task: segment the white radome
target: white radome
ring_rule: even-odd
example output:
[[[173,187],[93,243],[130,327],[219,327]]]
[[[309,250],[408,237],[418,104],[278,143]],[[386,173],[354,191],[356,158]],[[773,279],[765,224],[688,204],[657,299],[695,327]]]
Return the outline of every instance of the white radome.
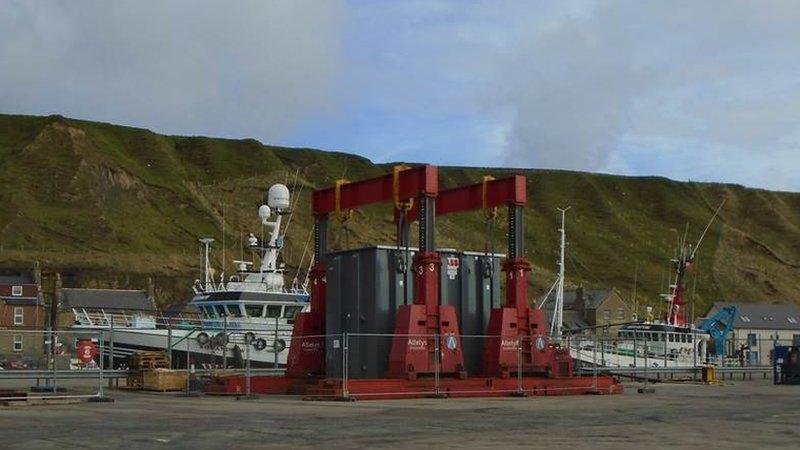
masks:
[[[282,184],[275,184],[268,189],[268,203],[269,207],[278,211],[290,209],[290,195],[288,187]]]
[[[266,222],[269,218],[271,214],[271,210],[269,206],[267,205],[261,205],[258,209],[258,215],[262,222]]]

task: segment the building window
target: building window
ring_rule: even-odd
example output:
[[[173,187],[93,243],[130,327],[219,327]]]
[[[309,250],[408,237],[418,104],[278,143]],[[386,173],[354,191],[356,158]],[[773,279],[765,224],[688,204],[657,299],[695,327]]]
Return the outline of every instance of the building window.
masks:
[[[793,337],[793,346],[800,346],[800,334],[794,334]]]
[[[603,320],[606,322],[610,321],[610,310],[606,309],[607,310],[603,310]]]
[[[747,316],[740,316],[740,319],[741,321],[746,323],[751,321],[749,317]]]
[[[21,286],[12,286],[12,296],[22,296],[23,294],[23,287]]]
[[[617,320],[624,320],[625,316],[624,311],[624,309],[620,308],[617,311]]]
[[[15,326],[22,325],[24,324],[24,309],[21,307],[15,307],[14,310],[14,322],[13,322]]]
[[[747,344],[750,346],[756,346],[757,344],[757,337],[755,333],[749,333],[747,337]]]
[[[22,352],[23,350],[23,336],[19,334],[17,334],[13,336],[13,351],[18,352]]]

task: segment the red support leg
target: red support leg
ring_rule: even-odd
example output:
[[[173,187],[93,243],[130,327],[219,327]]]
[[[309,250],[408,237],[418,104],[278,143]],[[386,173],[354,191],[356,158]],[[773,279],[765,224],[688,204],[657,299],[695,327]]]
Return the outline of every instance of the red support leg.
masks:
[[[325,366],[325,325],[326,269],[325,264],[317,263],[311,271],[311,302],[310,311],[298,315],[294,326],[287,361],[286,376],[294,378],[315,377],[324,376]]]
[[[520,371],[528,375],[537,374],[551,376],[571,376],[574,363],[567,350],[550,345],[546,330],[546,319],[543,311],[537,308],[530,308],[527,303],[527,276],[532,267],[524,258],[514,258],[503,263],[506,274],[506,307],[492,310],[487,335],[498,337],[488,338],[484,353],[484,375],[505,378]]]
[[[441,262],[437,252],[425,252],[414,255],[415,281],[415,304],[399,306],[397,314],[395,336],[393,340],[387,376],[397,378],[416,379],[418,374],[433,374],[437,365],[436,356],[437,341],[434,335],[439,335],[439,372],[443,374],[455,374],[460,377],[465,377],[463,354],[455,309],[451,306],[438,305],[439,287],[439,275]]]

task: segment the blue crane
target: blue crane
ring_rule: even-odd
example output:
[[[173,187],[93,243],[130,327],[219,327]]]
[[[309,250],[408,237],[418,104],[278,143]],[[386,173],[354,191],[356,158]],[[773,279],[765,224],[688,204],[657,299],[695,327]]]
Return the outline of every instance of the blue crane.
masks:
[[[700,320],[698,328],[709,333],[715,344],[715,351],[717,356],[724,356],[724,348],[725,340],[732,330],[736,319],[738,316],[738,308],[733,305],[729,305],[722,308],[711,317]]]

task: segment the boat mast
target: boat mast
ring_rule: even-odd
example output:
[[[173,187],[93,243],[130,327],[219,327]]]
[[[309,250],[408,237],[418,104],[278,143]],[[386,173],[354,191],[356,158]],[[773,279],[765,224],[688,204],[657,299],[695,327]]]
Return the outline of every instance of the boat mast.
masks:
[[[565,212],[571,208],[571,206],[564,209],[557,208],[561,213],[561,226],[559,230],[560,234],[560,255],[558,264],[559,268],[556,290],[556,298],[550,332],[551,337],[555,339],[560,339],[562,335],[563,319],[564,288],[565,272],[565,248],[566,244],[565,237]]]
[[[684,311],[684,307],[683,294],[686,289],[684,285],[684,276],[686,271],[691,269],[694,263],[697,252],[711,225],[717,216],[725,202],[724,199],[717,208],[706,226],[697,243],[693,246],[685,244],[686,239],[685,235],[679,247],[677,258],[674,260],[676,273],[674,285],[670,286],[670,293],[668,296],[669,308],[667,312],[667,323],[674,326],[686,327],[686,315]]]
[[[210,264],[209,255],[210,245],[215,239],[207,237],[205,238],[200,238],[199,241],[203,244],[204,248],[204,259],[203,263],[204,267],[204,288],[207,292],[213,290]]]

